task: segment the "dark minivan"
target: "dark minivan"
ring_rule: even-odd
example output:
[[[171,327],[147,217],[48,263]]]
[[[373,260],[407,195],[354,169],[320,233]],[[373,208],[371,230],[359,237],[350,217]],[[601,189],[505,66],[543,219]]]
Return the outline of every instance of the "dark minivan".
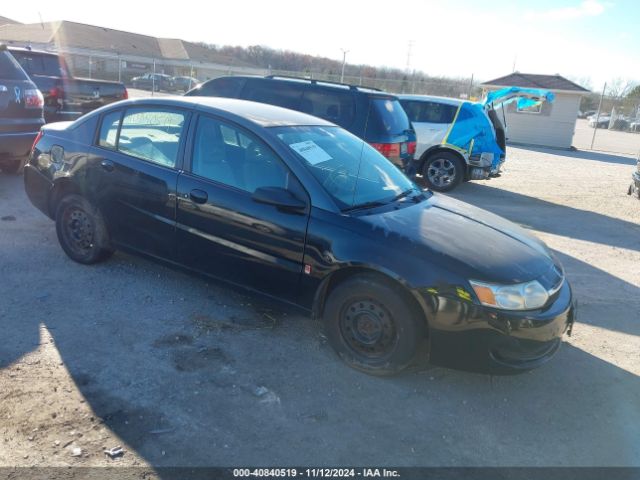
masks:
[[[396,96],[376,89],[331,82],[293,77],[272,76],[262,77],[240,76],[227,76],[210,80],[186,93],[187,96],[209,96],[235,98],[270,104],[306,113],[332,122],[364,140],[403,170],[412,160],[416,146],[416,135],[406,114]]]
[[[15,173],[19,172],[41,127],[44,123],[43,114],[43,98],[36,86],[7,49],[6,45],[0,43],[0,169],[6,173]]]

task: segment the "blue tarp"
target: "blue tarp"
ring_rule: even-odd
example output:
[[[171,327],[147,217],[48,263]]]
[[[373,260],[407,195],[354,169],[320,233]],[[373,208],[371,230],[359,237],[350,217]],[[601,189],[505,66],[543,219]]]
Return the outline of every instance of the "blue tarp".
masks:
[[[550,103],[554,101],[555,95],[551,92],[547,90],[516,87],[509,87],[499,90],[488,92],[486,96],[481,103],[484,107],[490,104],[500,104],[505,105],[517,100],[518,109],[523,109],[532,107],[546,101]]]
[[[519,109],[532,107],[545,101],[553,102],[555,97],[553,93],[546,90],[515,87],[510,87],[496,91],[489,92],[483,101],[478,103],[468,102],[463,102],[460,106],[453,123],[443,142],[458,148],[469,155],[487,153],[493,153],[492,171],[497,169],[502,157],[505,153],[497,143],[491,123],[486,113],[488,106],[499,104],[505,105],[516,100]]]

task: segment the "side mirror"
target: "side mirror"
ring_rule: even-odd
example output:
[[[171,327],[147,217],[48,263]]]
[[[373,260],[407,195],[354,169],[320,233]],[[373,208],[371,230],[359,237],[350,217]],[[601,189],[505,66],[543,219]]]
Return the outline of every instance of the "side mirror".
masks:
[[[279,209],[293,211],[303,211],[307,206],[306,202],[298,198],[291,192],[285,188],[277,187],[261,187],[256,189],[252,196],[253,201],[278,207]]]

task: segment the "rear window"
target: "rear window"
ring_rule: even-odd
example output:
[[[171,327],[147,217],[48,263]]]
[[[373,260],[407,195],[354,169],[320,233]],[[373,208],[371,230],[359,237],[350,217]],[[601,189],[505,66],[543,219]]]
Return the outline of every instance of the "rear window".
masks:
[[[217,79],[212,80],[205,83],[199,88],[188,93],[189,96],[213,96],[231,98],[238,98],[241,90],[245,82],[245,79],[241,78],[222,77]]]
[[[367,138],[370,139],[372,135],[400,135],[411,129],[410,122],[398,99],[386,98],[373,98],[371,102],[367,131]]]
[[[401,101],[402,104],[411,122],[448,124],[452,123],[458,108],[457,106],[435,102],[425,101]]]
[[[27,77],[17,61],[13,57],[9,52],[5,51],[0,53],[0,78],[7,80],[23,80],[27,79]]]
[[[25,51],[17,51],[12,53],[20,64],[29,75],[39,75],[59,77],[69,77],[63,58],[55,55],[41,54]]]

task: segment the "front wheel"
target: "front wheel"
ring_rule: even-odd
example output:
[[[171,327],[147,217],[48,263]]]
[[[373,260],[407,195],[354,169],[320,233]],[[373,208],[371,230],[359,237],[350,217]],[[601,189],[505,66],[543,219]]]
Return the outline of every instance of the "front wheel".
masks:
[[[71,194],[64,197],[60,202],[56,210],[56,231],[59,242],[62,248],[71,259],[82,264],[92,264],[105,260],[111,256],[113,252],[109,244],[109,237],[104,220],[98,209],[80,195]]]
[[[323,318],[329,341],[342,359],[353,368],[374,375],[393,375],[404,369],[414,361],[424,338],[425,324],[415,313],[405,297],[398,289],[372,275],[358,275],[339,284],[330,294],[325,306]]]
[[[452,153],[444,152],[436,152],[428,157],[424,164],[422,174],[425,182],[430,189],[441,192],[445,192],[453,190],[464,178],[464,172],[463,165],[459,157]]]

